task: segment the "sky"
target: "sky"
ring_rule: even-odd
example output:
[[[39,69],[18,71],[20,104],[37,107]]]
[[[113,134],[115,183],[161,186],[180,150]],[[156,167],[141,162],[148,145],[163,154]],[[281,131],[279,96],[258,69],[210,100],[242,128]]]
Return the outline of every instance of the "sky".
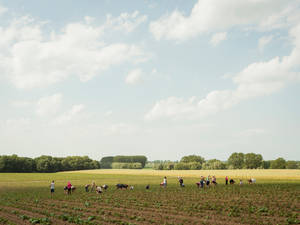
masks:
[[[77,155],[86,155],[94,159],[112,155],[146,155],[149,160],[178,160],[183,156],[193,154],[201,155],[206,159],[216,159],[226,160],[232,152],[259,153],[267,160],[282,157],[288,160],[300,160],[300,0],[229,0],[225,1],[211,0],[163,0],[159,1],[139,0],[126,1],[98,0],[75,1],[43,0],[0,0],[0,155],[16,154],[20,156],[35,157],[42,155],[62,156]]]

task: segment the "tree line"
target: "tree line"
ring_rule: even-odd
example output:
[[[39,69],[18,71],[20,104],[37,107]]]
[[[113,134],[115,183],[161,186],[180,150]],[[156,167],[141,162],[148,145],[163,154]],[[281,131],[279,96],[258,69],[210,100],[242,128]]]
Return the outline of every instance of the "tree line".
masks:
[[[4,155],[0,156],[0,172],[48,172],[71,171],[76,170],[99,169],[135,169],[150,168],[160,170],[202,170],[231,169],[300,169],[300,162],[291,160],[287,161],[281,157],[274,160],[264,160],[260,154],[250,153],[245,154],[236,152],[231,154],[227,161],[223,161],[216,159],[205,160],[204,158],[198,155],[190,155],[182,157],[180,161],[163,161],[159,160],[148,162],[146,156],[139,155],[133,156],[120,156],[122,155],[104,157],[99,161],[90,159],[88,156],[78,156],[58,157],[46,156],[44,155],[36,158],[22,157],[15,155]]]
[[[281,157],[274,160],[264,160],[261,154],[249,153],[238,153],[236,152],[231,154],[227,161],[223,161],[216,159],[206,160],[202,157],[197,155],[191,155],[182,157],[180,161],[162,161],[158,160],[147,163],[146,168],[152,168],[158,170],[208,170],[231,169],[300,169],[300,162],[291,160],[287,161]]]
[[[119,155],[115,156],[111,156],[103,157],[100,161],[100,168],[105,169],[141,169],[145,167],[147,161],[147,157],[145,156],[140,155],[132,156],[124,156]]]
[[[16,155],[6,156],[8,155],[0,156],[0,172],[52,172],[67,171],[78,170],[95,169],[99,169],[100,165],[99,161],[93,160],[86,156],[78,156],[58,157],[46,156],[44,155],[33,159],[28,157],[20,157]]]

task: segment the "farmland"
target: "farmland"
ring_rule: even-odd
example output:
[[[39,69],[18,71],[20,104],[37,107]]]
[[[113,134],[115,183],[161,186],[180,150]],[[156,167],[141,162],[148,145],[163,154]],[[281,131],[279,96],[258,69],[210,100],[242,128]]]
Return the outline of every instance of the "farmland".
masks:
[[[300,170],[238,170],[216,171],[165,171],[143,170],[92,170],[86,171],[55,173],[44,173],[22,174],[4,173],[0,174],[0,224],[300,224]],[[209,188],[199,189],[195,185],[201,175],[205,176],[209,174],[217,176],[218,186]],[[109,185],[109,189],[102,194],[86,193],[83,186],[94,181],[100,185],[105,184]],[[70,196],[64,194],[63,189],[69,179],[78,189]],[[235,185],[224,185],[224,179],[225,175],[232,177],[237,181],[241,178],[244,182],[243,186]],[[115,183],[125,183],[134,186],[134,190],[116,190]],[[55,180],[56,189],[53,197],[51,199],[49,185],[51,180]],[[159,186],[163,176],[168,176],[168,186],[165,190]],[[185,187],[180,189],[177,178],[178,174],[184,178]],[[252,185],[246,184],[246,179],[253,177],[257,178],[257,183]],[[150,184],[150,190],[145,189],[146,184]]]

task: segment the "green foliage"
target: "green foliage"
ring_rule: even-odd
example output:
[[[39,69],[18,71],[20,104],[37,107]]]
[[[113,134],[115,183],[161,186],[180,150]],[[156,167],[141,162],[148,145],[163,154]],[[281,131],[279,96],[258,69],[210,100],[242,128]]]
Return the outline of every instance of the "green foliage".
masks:
[[[286,164],[286,169],[298,169],[300,165],[299,162],[295,161],[287,161]]]
[[[142,164],[140,163],[123,163],[116,162],[112,163],[112,168],[115,169],[142,169]]]
[[[195,155],[187,155],[189,156],[185,156],[181,158],[180,162],[183,163],[197,162],[201,164],[205,162],[205,159],[203,157]]]
[[[243,153],[239,153],[235,152],[236,153],[232,153],[230,157],[228,158],[228,162],[229,166],[230,166],[234,169],[242,169],[244,166],[244,155]]]
[[[263,159],[261,167],[264,169],[269,169],[270,167],[271,161],[269,160],[266,161],[264,160]]]
[[[115,157],[111,156],[106,156],[108,157],[103,157],[100,161],[100,168],[106,169],[110,169],[112,168],[113,158]]]
[[[260,155],[262,154],[248,153],[244,155],[244,163],[246,168],[249,169],[254,169],[258,168],[262,165],[263,157]]]
[[[209,160],[202,164],[202,169],[207,170],[213,170],[226,169],[226,164],[221,161],[216,159],[211,159],[213,160]]]
[[[118,155],[120,156],[116,156],[113,158],[113,162],[124,163],[141,163],[142,167],[143,168],[144,168],[147,161],[147,157],[145,156],[122,156]]]
[[[283,158],[279,157],[281,158],[277,158],[276,160],[271,161],[271,163],[270,168],[273,169],[285,169],[286,167],[286,162]]]
[[[0,156],[0,172],[53,172],[73,170],[96,169],[100,167],[99,162],[91,159],[86,156],[80,157],[82,156],[70,156],[65,158],[61,158],[48,156],[41,156],[34,159],[23,157],[19,157],[16,155],[9,156],[3,155],[5,156]]]
[[[0,172],[34,172],[35,170],[35,163],[33,159],[25,157],[18,157],[16,154],[9,156],[3,155],[5,156],[0,156]]]
[[[201,163],[197,162],[189,162],[187,163],[182,162],[175,164],[175,169],[178,170],[200,170],[202,166]]]

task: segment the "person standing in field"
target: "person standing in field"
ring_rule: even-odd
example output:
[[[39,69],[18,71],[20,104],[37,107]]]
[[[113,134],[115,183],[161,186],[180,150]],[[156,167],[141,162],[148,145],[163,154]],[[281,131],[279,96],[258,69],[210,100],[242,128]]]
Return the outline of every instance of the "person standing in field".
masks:
[[[91,192],[93,192],[95,190],[96,186],[95,181],[92,182]]]
[[[206,184],[209,188],[210,182],[210,175],[208,175],[206,180]]]
[[[71,190],[72,186],[69,180],[67,186],[68,195],[71,195]]]
[[[225,179],[225,184],[228,185],[228,176],[226,176]]]
[[[183,178],[182,177],[178,177],[178,182],[179,180],[180,187],[184,187],[183,180]]]
[[[214,175],[212,178],[212,184],[216,185],[217,184],[216,179],[216,177]]]
[[[166,188],[167,184],[167,177],[165,176],[163,180],[163,187]]]
[[[200,188],[204,188],[204,178],[205,177],[201,176],[200,183]]]
[[[51,198],[52,198],[54,191],[55,187],[54,180],[53,180],[50,185]]]

